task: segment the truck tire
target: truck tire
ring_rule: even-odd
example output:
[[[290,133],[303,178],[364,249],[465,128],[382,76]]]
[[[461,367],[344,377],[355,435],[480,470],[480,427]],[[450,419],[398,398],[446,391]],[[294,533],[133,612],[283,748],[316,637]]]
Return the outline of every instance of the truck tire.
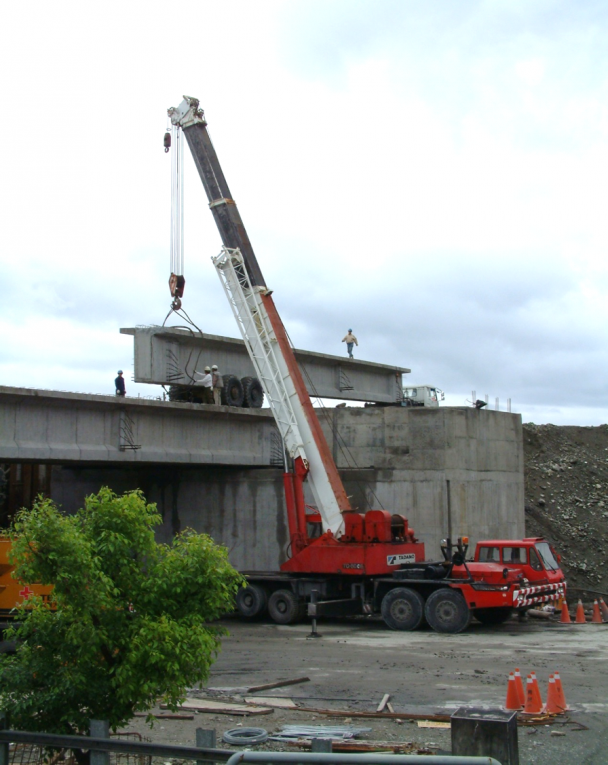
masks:
[[[291,590],[281,589],[274,592],[270,597],[268,601],[268,611],[271,618],[276,624],[291,624],[297,621],[300,617],[301,613],[299,601],[295,595]]]
[[[243,406],[251,408],[260,408],[263,406],[264,396],[264,392],[260,381],[254,377],[245,377],[241,379],[244,396],[244,401]]]
[[[223,378],[224,385],[221,391],[221,403],[228,406],[238,407],[242,407],[244,398],[243,388],[240,379],[234,375],[230,374],[225,374]]]
[[[236,597],[236,604],[239,615],[244,618],[251,619],[261,615],[266,610],[268,603],[268,595],[264,588],[255,584],[248,584],[238,590]]]
[[[462,594],[456,590],[446,587],[442,587],[431,594],[426,601],[425,610],[425,616],[428,623],[435,631],[443,633],[456,634],[467,628],[471,619],[471,613]]]
[[[424,614],[424,600],[418,592],[409,588],[399,587],[389,590],[383,598],[381,604],[381,615],[388,627],[394,630],[408,631],[417,629],[422,622]]]
[[[499,625],[507,621],[513,615],[513,609],[509,607],[499,607],[495,608],[476,609],[473,614],[478,621],[487,626]]]

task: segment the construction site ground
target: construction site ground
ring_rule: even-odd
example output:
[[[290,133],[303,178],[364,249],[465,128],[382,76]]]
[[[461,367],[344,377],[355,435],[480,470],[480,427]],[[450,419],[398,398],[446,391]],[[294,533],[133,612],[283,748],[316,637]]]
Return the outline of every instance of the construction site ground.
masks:
[[[130,727],[155,742],[194,745],[197,727],[216,730],[220,747],[233,748],[221,743],[222,733],[240,726],[261,727],[272,733],[286,725],[346,725],[372,728],[361,740],[410,744],[404,751],[450,753],[450,728],[419,727],[418,722],[407,720],[405,714],[450,715],[461,706],[499,709],[505,702],[509,672],[519,667],[523,674],[536,671],[544,702],[549,674],[559,670],[570,710],[566,715],[518,728],[520,762],[546,765],[558,763],[608,763],[608,625],[562,625],[554,621],[513,620],[492,629],[473,622],[468,631],[458,635],[441,635],[426,628],[415,632],[391,632],[380,620],[360,618],[319,623],[320,639],[309,638],[311,628],[307,621],[286,627],[267,622],[245,623],[230,619],[225,622],[230,632],[212,672],[207,688],[188,695],[239,703],[252,696],[288,698],[309,711],[274,709],[270,714],[247,716],[195,712],[192,720],[157,720],[151,731],[142,718],[134,719]],[[390,702],[399,717],[357,717],[354,712],[375,712],[385,693],[390,695]],[[306,676],[309,682],[248,694],[249,687]],[[267,743],[249,748],[295,750],[282,744]],[[344,712],[335,718],[318,709]]]
[[[216,729],[220,747],[222,732],[240,726],[262,727],[273,733],[286,724],[309,725],[353,725],[372,728],[364,740],[411,744],[407,751],[450,752],[450,729],[418,727],[418,722],[386,717],[358,718],[353,712],[373,712],[387,692],[397,714],[452,714],[460,705],[499,708],[505,701],[509,672],[519,666],[523,675],[536,670],[544,701],[549,674],[559,670],[570,711],[564,718],[518,728],[520,762],[546,765],[558,763],[608,764],[608,625],[561,625],[553,621],[520,621],[516,619],[492,629],[473,622],[467,633],[443,636],[427,629],[410,633],[392,632],[376,619],[340,620],[320,623],[321,639],[309,639],[309,623],[283,627],[263,622],[247,624],[228,619],[229,635],[207,685],[198,695],[218,700],[243,702],[245,688],[306,675],[311,681],[257,694],[291,698],[301,708],[341,711],[345,714],[333,718],[320,712],[275,709],[268,715],[246,717],[194,712],[193,720],[158,720],[151,731],[140,717],[133,720],[130,728],[155,741],[193,745],[196,727]],[[564,427],[524,424],[526,534],[547,537],[562,555],[562,566],[568,578],[571,613],[579,596],[589,608],[596,593],[608,593],[608,427]],[[287,749],[284,745],[269,742],[252,748]]]

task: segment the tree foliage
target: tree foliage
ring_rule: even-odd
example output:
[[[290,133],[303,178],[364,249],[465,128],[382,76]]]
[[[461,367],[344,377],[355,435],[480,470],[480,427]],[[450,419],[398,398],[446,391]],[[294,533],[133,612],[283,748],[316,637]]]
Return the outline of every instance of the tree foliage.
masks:
[[[226,549],[215,544],[210,537],[188,530],[174,538],[170,545],[156,543],[153,530],[161,521],[154,504],[147,504],[140,490],[118,496],[106,487],[85,499],[85,507],[73,516],[63,515],[49,499],[39,498],[32,510],[19,513],[11,531],[14,574],[22,581],[54,585],[52,607],[34,598],[21,607],[21,626],[13,630],[19,648],[14,656],[3,656],[0,665],[0,707],[9,714],[12,727],[61,733],[87,732],[90,719],[107,719],[114,730],[131,718],[135,711],[149,709],[160,697],[173,710],[185,695],[185,688],[206,679],[226,630],[210,623],[232,609],[242,578],[228,562]]]

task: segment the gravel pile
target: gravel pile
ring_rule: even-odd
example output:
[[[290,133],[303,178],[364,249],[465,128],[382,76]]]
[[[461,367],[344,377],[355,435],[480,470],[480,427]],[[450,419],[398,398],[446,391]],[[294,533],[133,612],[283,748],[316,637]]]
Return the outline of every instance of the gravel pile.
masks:
[[[562,556],[561,564],[571,588],[579,588],[586,593],[572,592],[572,596],[593,599],[593,592],[608,593],[608,425],[593,427],[538,425],[528,423],[523,425],[525,488],[526,531],[528,536],[545,536]]]

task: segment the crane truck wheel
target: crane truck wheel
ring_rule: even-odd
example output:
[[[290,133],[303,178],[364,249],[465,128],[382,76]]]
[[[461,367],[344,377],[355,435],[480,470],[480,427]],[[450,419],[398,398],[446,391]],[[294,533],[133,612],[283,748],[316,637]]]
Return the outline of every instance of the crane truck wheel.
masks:
[[[296,622],[300,617],[301,613],[299,601],[295,595],[291,590],[281,589],[274,592],[270,597],[268,603],[268,611],[271,618],[275,623],[282,624],[290,624]]]
[[[251,408],[261,408],[264,400],[264,394],[262,386],[259,380],[254,377],[245,377],[241,379],[244,396],[244,401],[243,406]]]
[[[448,587],[442,587],[431,594],[426,601],[425,610],[425,617],[431,628],[437,632],[455,634],[461,632],[468,627],[471,619],[471,613],[465,600],[461,593]]]
[[[248,619],[252,619],[264,613],[268,604],[268,594],[264,588],[255,584],[248,584],[238,590],[236,597],[236,604],[239,615],[244,618]]]
[[[507,621],[513,614],[513,609],[509,607],[502,608],[498,607],[497,608],[477,609],[472,613],[478,621],[485,625],[492,626],[501,624]]]
[[[423,620],[424,612],[424,600],[418,592],[409,588],[399,587],[389,590],[383,598],[381,604],[381,616],[388,627],[394,630],[410,631],[418,628]]]
[[[243,387],[239,378],[231,374],[227,374],[223,376],[224,385],[221,391],[221,401],[224,405],[236,407],[243,407],[244,396]]]

